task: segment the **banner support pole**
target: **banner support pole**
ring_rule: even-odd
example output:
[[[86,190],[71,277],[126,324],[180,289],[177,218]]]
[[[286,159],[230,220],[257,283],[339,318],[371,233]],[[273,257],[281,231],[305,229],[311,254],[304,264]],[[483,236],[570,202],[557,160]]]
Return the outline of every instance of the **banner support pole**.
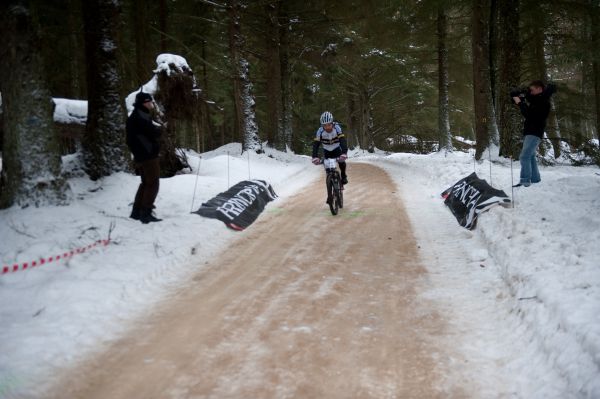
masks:
[[[512,153],[510,158],[511,172],[511,204],[512,208],[515,208],[514,197],[514,187],[513,183],[514,179],[513,172],[513,158]]]
[[[199,175],[201,164],[201,156],[199,156],[199,161],[196,176],[194,188],[192,201],[191,210],[190,212],[192,213],[194,209],[194,205],[195,197],[197,186]]]
[[[493,186],[492,179],[492,159],[491,150],[491,146],[488,146],[489,163],[490,165],[490,185]]]

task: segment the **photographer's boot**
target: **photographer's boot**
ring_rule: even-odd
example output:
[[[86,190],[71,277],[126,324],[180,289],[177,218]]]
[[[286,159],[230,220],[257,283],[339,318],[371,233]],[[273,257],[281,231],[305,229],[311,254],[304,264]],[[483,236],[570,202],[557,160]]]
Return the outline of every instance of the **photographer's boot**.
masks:
[[[132,219],[136,220],[140,220],[141,214],[141,209],[137,207],[133,207],[131,214],[129,217]]]
[[[151,209],[141,208],[140,220],[143,224],[147,224],[153,222],[157,222],[162,221],[162,219],[156,218],[153,214]]]

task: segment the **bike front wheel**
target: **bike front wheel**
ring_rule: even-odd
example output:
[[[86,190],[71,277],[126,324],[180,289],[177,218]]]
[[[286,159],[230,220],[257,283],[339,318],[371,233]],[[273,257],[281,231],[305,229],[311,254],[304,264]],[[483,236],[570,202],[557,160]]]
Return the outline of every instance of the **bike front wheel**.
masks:
[[[338,179],[338,191],[337,189],[338,195],[337,194],[338,201],[338,205],[341,210],[343,207],[343,184],[341,183],[341,179]]]
[[[332,215],[337,215],[339,207],[339,198],[338,196],[339,190],[336,190],[335,185],[334,179],[330,176],[328,176],[327,181],[327,201]]]

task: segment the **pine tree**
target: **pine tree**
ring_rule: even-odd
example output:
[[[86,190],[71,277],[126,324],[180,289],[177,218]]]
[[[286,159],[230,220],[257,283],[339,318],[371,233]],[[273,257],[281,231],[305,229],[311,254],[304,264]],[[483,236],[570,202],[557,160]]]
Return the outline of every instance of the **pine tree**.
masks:
[[[522,125],[520,112],[509,95],[511,90],[520,86],[521,60],[521,52],[519,36],[519,0],[498,0],[499,6],[499,53],[499,70],[497,88],[497,105],[500,130],[500,155],[515,158],[520,149],[517,144],[521,135]]]
[[[283,114],[283,103],[281,63],[280,44],[281,46],[279,17],[281,5],[281,0],[271,1],[265,5],[267,19],[265,35],[267,52],[266,57],[266,71],[267,119],[267,138],[269,145],[274,146],[280,150],[285,150],[287,144],[282,130]]]
[[[242,33],[241,24],[241,11],[244,6],[240,0],[230,0],[227,9],[229,17],[229,38],[230,50],[233,72],[233,92],[235,107],[235,114],[237,131],[243,136],[243,151],[249,150],[262,151],[262,147],[258,133],[258,127],[256,122],[255,109],[255,102],[253,94],[253,87],[249,75],[249,63],[244,56],[244,52],[246,40]]]
[[[53,123],[53,105],[44,77],[39,36],[31,20],[29,2],[14,0],[0,4],[0,34],[4,43],[0,51],[0,88],[2,92],[3,122],[3,150],[0,207],[7,207],[14,204],[24,207],[50,204],[57,205],[66,203],[68,190],[64,180],[61,176],[61,163],[58,145]]]
[[[448,51],[447,47],[448,33],[446,9],[444,2],[440,2],[438,6],[437,24],[438,44],[438,116],[439,140],[439,149],[447,152],[453,150],[452,143],[452,138],[450,130],[449,111],[449,95],[448,88],[449,84],[448,67]]]
[[[475,113],[476,159],[481,159],[482,155],[492,143],[489,128],[493,114],[490,113],[493,110],[491,98],[489,41],[490,4],[489,0],[481,1],[473,0],[472,29],[472,41],[473,75],[474,109]]]
[[[292,22],[287,9],[289,2],[282,2],[279,9],[280,15],[279,34],[280,42],[279,55],[281,86],[281,101],[282,111],[280,132],[282,136],[278,139],[279,145],[282,149],[288,148],[292,148],[293,134],[293,117],[292,113],[293,109],[292,74],[290,60],[290,44],[291,26]]]
[[[87,70],[88,104],[88,116],[85,134],[82,141],[83,147],[83,157],[86,173],[94,180],[128,168],[128,163],[125,156],[125,115],[123,103],[120,93],[121,86],[118,68],[116,34],[119,24],[120,4],[118,0],[83,0]]]
[[[591,27],[592,33],[591,38],[592,65],[594,86],[595,104],[595,117],[596,137],[600,137],[600,25],[600,0],[590,0],[589,6]]]

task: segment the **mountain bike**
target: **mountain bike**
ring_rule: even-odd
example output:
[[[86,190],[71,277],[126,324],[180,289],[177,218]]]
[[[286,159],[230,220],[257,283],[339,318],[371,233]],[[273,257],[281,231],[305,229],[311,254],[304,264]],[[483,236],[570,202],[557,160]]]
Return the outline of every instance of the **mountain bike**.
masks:
[[[327,203],[328,203],[332,215],[337,215],[339,209],[343,208],[343,192],[344,188],[341,182],[341,177],[337,167],[338,158],[326,158],[322,160],[325,168],[326,174]]]

